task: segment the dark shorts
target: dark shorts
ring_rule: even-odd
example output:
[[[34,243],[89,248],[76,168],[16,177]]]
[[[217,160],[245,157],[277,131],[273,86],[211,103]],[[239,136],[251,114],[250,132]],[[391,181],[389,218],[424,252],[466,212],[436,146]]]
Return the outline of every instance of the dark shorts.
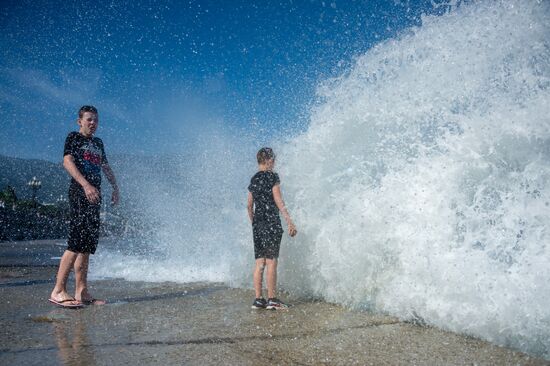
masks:
[[[281,227],[276,225],[253,225],[253,229],[254,251],[256,259],[261,258],[275,259],[279,257],[279,250],[283,231]]]
[[[88,201],[82,190],[71,189],[69,192],[70,212],[70,225],[68,241],[68,250],[77,253],[87,253],[94,254],[98,245],[100,222],[100,204],[93,204]]]

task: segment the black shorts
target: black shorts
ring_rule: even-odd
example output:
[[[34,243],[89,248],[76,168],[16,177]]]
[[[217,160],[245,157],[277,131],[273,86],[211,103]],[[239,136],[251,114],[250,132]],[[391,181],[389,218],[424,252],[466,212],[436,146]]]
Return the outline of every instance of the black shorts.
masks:
[[[70,211],[70,225],[68,241],[68,250],[77,253],[87,253],[94,254],[98,245],[100,222],[100,203],[96,204],[90,203],[81,189],[70,189],[69,193]]]
[[[253,229],[254,251],[256,259],[261,258],[275,259],[279,257],[279,253],[283,230],[279,225],[253,225]]]

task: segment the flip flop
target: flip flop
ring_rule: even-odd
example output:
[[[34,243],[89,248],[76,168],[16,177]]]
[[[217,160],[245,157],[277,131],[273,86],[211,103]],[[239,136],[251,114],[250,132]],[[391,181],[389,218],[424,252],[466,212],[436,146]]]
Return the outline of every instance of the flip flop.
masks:
[[[68,302],[74,302],[78,300],[74,299],[67,299],[59,301],[51,298],[47,300],[57,306],[64,308],[70,308],[74,309],[78,308],[82,308],[84,305],[83,303],[73,304],[65,304]]]
[[[106,300],[100,299],[95,299],[94,297],[94,299],[83,301],[82,302],[83,304],[88,306],[93,305],[97,305],[97,306],[101,305],[105,305],[107,302]]]

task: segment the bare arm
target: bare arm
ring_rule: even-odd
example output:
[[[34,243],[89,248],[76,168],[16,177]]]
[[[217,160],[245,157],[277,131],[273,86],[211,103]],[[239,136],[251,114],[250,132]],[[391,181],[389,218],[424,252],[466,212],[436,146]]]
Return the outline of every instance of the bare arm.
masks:
[[[119,200],[119,191],[115,176],[113,171],[108,163],[103,163],[102,165],[102,169],[107,179],[111,185],[113,190],[112,193],[111,201],[114,205],[118,204]]]
[[[296,236],[297,230],[287,210],[281,194],[280,185],[276,184],[272,189],[274,201],[285,220],[287,222],[289,234],[291,237]]]
[[[92,203],[98,203],[100,198],[99,191],[92,185],[88,182],[78,169],[74,161],[73,156],[69,154],[64,156],[63,163],[64,168],[69,174],[77,183],[81,185],[88,200]]]
[[[254,213],[253,209],[254,203],[253,197],[251,192],[249,190],[247,200],[247,206],[248,214],[251,224],[253,221]]]

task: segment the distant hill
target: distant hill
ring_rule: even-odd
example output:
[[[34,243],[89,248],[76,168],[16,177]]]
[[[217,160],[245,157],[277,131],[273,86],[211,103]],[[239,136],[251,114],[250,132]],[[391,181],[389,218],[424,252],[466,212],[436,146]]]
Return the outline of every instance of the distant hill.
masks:
[[[69,181],[69,177],[62,166],[61,162],[55,163],[43,160],[33,159],[23,159],[4,156],[0,155],[0,190],[4,190],[9,185],[14,188],[18,199],[30,199],[32,196],[32,191],[27,184],[34,176],[42,182],[41,188],[37,192],[37,200],[44,203],[53,203],[62,195],[67,198],[67,193]]]
[[[109,157],[109,162],[113,168],[118,182],[121,188],[122,200],[120,208],[129,211],[142,211],[142,204],[145,196],[156,196],[168,193],[175,195],[179,192],[201,185],[200,176],[194,177],[187,175],[192,158],[188,156],[178,155],[142,156],[123,154],[114,154]],[[37,200],[42,203],[55,203],[61,195],[67,198],[70,177],[63,167],[61,161],[57,163],[43,160],[14,158],[0,155],[0,191],[2,191],[9,185],[14,188],[18,199],[31,199],[33,190],[26,184],[35,176],[42,184],[41,188],[37,193]],[[104,198],[107,203],[111,189],[104,176],[103,188]]]
[[[37,192],[38,201],[44,203],[53,203],[61,196],[67,197],[70,179],[61,162],[57,163],[36,159],[23,159],[0,155],[0,191],[2,191],[9,185],[15,189],[18,199],[31,199],[33,190],[26,184],[34,177],[41,181],[41,187]],[[186,180],[173,169],[186,163],[181,157],[173,156],[140,156],[115,154],[109,157],[109,161],[115,172],[117,180],[123,191],[124,197],[123,202],[124,207],[136,200],[140,200],[140,196],[144,193],[140,187],[136,188],[136,181],[141,183],[145,180],[153,180],[155,176],[164,181],[169,181],[175,187],[179,187]],[[110,186],[105,179],[103,186],[107,195],[110,191]]]

